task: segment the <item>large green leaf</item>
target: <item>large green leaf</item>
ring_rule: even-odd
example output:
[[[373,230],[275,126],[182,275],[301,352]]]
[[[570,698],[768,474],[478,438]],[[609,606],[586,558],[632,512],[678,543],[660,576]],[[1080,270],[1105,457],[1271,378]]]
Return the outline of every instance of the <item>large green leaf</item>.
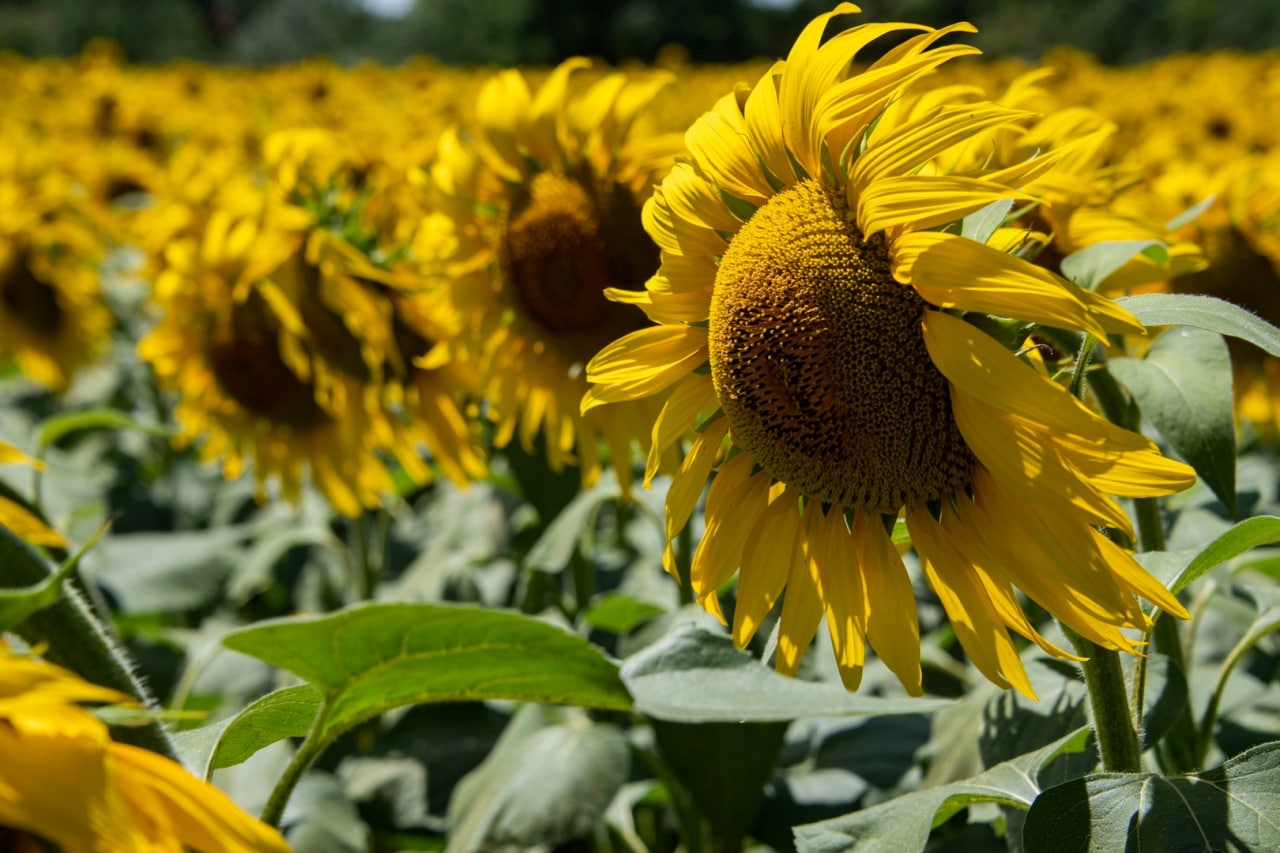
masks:
[[[1242,308],[1224,300],[1209,296],[1188,294],[1143,294],[1138,296],[1122,297],[1115,300],[1147,325],[1176,325],[1189,326],[1238,338],[1252,343],[1274,356],[1280,357],[1280,329]]]
[[[1169,260],[1168,247],[1160,241],[1148,239],[1142,240],[1104,241],[1090,245],[1063,258],[1061,268],[1063,275],[1082,288],[1094,290],[1112,274],[1121,268],[1137,255],[1141,254],[1160,264],[1167,264]]]
[[[1264,744],[1232,759],[1216,770],[1197,775],[1166,777],[1154,774],[1097,774],[1048,789],[1032,804],[1025,822],[1023,838],[1027,850],[1066,853],[1071,851],[1124,850],[1133,853],[1163,853],[1178,850],[1251,851],[1280,850],[1280,743]]]
[[[635,700],[636,709],[654,718],[682,722],[757,722],[786,721],[804,717],[923,713],[951,704],[944,701],[905,698],[895,699],[859,696],[833,684],[802,681],[781,676],[745,652],[735,649],[728,637],[685,625],[625,661],[620,673]]]
[[[471,853],[482,850],[525,850],[562,843],[589,834],[630,774],[630,746],[620,727],[606,723],[594,723],[582,713],[527,706],[516,715],[494,749],[481,765],[457,786],[449,807],[449,853]]]
[[[1038,776],[1058,755],[1083,751],[1089,743],[1089,730],[1081,729],[1038,750],[997,765],[969,779],[915,791],[839,818],[795,827],[794,834],[799,853],[834,853],[838,851],[913,853],[924,850],[932,828],[944,822],[963,808],[982,803],[993,803],[1023,809],[1029,808],[1042,790]]]
[[[303,684],[277,690],[258,699],[233,717],[192,730],[177,733],[174,738],[184,762],[193,772],[206,778],[215,770],[240,764],[262,749],[285,738],[303,736],[308,733],[321,706],[322,694],[313,684]]]
[[[618,676],[616,665],[584,640],[549,624],[516,613],[438,604],[366,603],[324,616],[269,620],[228,634],[223,645],[294,673],[321,689],[325,696],[325,722],[320,736],[326,738],[387,710],[411,704],[488,699],[509,699],[619,710],[629,710],[632,701]]]
[[[1196,471],[1234,516],[1236,509],[1235,481],[1236,453],[1230,357],[1225,342],[1219,334],[1189,327],[1176,327],[1157,338],[1143,359],[1113,359],[1108,363],[1112,372],[1133,394],[1143,415],[1155,426],[1169,443]]]

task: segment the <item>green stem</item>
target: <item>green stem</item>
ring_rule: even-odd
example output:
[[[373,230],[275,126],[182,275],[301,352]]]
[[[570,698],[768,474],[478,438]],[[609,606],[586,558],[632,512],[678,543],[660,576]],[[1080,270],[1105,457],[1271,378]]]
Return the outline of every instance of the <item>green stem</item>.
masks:
[[[329,741],[319,735],[326,725],[329,708],[327,701],[318,712],[308,733],[274,787],[260,818],[266,824],[278,828],[291,794],[306,771],[329,745]]]
[[[43,656],[49,661],[72,671],[90,682],[117,690],[133,697],[144,707],[157,709],[158,703],[135,672],[135,664],[94,615],[86,600],[70,584],[64,584],[63,593],[54,604],[35,613],[14,630],[27,644],[47,646]],[[46,560],[29,545],[6,528],[0,525],[0,581],[11,587],[32,586],[44,580],[53,572]],[[159,721],[140,726],[118,727],[112,734],[117,740],[145,748],[177,761],[177,754],[166,730]]]
[[[675,546],[676,569],[679,574],[679,594],[681,605],[693,604],[694,596],[692,588],[692,558],[694,549],[692,527],[692,523],[687,523],[677,535]]]
[[[1062,628],[1080,656],[1087,658],[1081,664],[1092,709],[1095,734],[1098,743],[1104,769],[1111,772],[1135,773],[1141,771],[1141,754],[1139,741],[1128,705],[1123,671],[1118,652],[1097,646],[1064,624]]]
[[[1076,358],[1069,389],[1071,394],[1078,399],[1083,399],[1084,386],[1093,352],[1099,342],[1097,338],[1091,334],[1086,334]]]

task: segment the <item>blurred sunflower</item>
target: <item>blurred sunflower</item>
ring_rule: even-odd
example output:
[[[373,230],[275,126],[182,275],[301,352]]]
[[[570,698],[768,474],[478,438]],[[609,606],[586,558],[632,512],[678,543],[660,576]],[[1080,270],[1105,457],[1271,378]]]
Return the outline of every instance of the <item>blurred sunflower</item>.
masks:
[[[643,135],[632,130],[637,116],[669,81],[669,75],[611,73],[582,88],[570,85],[587,60],[572,59],[557,67],[533,94],[520,71],[506,71],[485,85],[478,98],[476,133],[445,132],[429,183],[433,206],[451,218],[453,233],[442,236],[453,248],[444,275],[451,280],[445,291],[453,313],[465,321],[458,337],[446,343],[440,357],[477,365],[480,393],[495,425],[493,443],[504,448],[515,436],[530,452],[541,430],[550,467],[558,471],[568,464],[578,463],[585,483],[593,482],[602,469],[597,445],[604,439],[624,488],[630,484],[632,443],[644,442],[657,407],[653,401],[628,402],[581,414],[577,404],[587,387],[582,367],[607,342],[646,323],[642,313],[622,303],[641,296],[646,278],[658,269],[658,251],[641,227],[640,208],[682,147],[679,134]]]
[[[1086,638],[1108,649],[1138,650],[1121,629],[1150,625],[1136,595],[1180,617],[1188,614],[1175,598],[1094,525],[1132,531],[1128,517],[1108,495],[1150,496],[1171,493],[1194,482],[1191,469],[1162,457],[1151,441],[1111,425],[954,312],[965,309],[1105,335],[1145,331],[1126,310],[1006,251],[1008,238],[998,230],[987,244],[941,228],[1001,198],[1026,199],[1019,189],[1050,169],[1067,147],[1012,166],[940,172],[928,164],[979,132],[1026,119],[1024,113],[990,103],[937,104],[923,114],[902,107],[903,88],[952,57],[977,52],[966,46],[934,46],[938,39],[971,26],[861,25],[821,41],[831,17],[858,10],[847,2],[808,24],[790,53],[754,86],[723,97],[686,135],[692,159],[673,168],[644,209],[645,226],[663,250],[662,269],[648,282],[646,311],[662,325],[632,333],[602,350],[586,368],[592,387],[582,408],[671,391],[654,431],[656,444],[671,444],[692,426],[699,432],[667,494],[667,540],[687,524],[703,485],[718,466],[705,502],[706,529],[690,567],[693,591],[706,609],[721,614],[716,590],[740,568],[732,634],[736,643],[746,645],[784,591],[776,667],[793,674],[825,613],[842,676],[851,690],[860,683],[867,640],[912,695],[922,692],[916,605],[907,573],[886,529],[902,511],[929,581],[966,652],[991,682],[1034,695],[1009,630],[1061,657],[1073,657],[1037,632],[1014,595],[1015,586]],[[921,30],[856,75],[848,70],[858,51],[883,34]]]
[[[152,364],[160,385],[180,392],[176,412],[183,441],[201,440],[200,455],[207,462],[220,462],[229,480],[240,476],[248,459],[261,490],[267,481],[278,478],[286,500],[298,501],[305,469],[338,511],[351,516],[378,504],[381,495],[392,491],[392,481],[376,450],[374,436],[360,380],[338,372],[327,375],[330,385],[321,395],[310,372],[299,374],[298,349],[290,347],[306,330],[299,327],[295,313],[284,312],[255,285],[278,270],[298,253],[297,226],[290,210],[257,217],[240,217],[224,212],[211,215],[200,240],[184,239],[171,244],[166,253],[166,268],[156,282],[155,302],[163,313],[153,330],[139,344],[139,354]],[[327,408],[320,400],[358,403],[339,410]]]
[[[110,740],[107,726],[78,703],[120,703],[130,701],[124,694],[83,681],[73,673],[32,656],[17,654],[0,640],[0,765],[0,826],[38,838],[67,851],[180,851],[196,849],[206,853],[257,853],[290,849],[278,832],[242,812],[224,793],[196,778],[178,764],[146,750]],[[26,840],[10,835],[5,839],[16,845]],[[27,849],[45,849],[33,842]]]
[[[0,152],[0,358],[13,358],[24,374],[58,392],[66,388],[75,369],[91,362],[105,345],[113,320],[101,294],[96,265],[103,249],[82,218],[69,180],[31,154],[30,140],[9,138]]]
[[[403,260],[407,247],[381,247],[382,230],[365,218],[371,204],[376,208],[386,187],[368,182],[372,175],[385,181],[388,172],[372,168],[335,134],[313,129],[275,132],[263,145],[280,196],[311,224],[298,237],[299,245],[278,268],[254,284],[284,321],[283,356],[296,375],[314,383],[317,401],[327,410],[339,413],[362,406],[373,442],[396,457],[411,480],[425,483],[432,475],[420,452],[424,446],[446,475],[460,486],[486,473],[470,428],[459,407],[461,388],[455,365],[415,366],[414,359],[425,356],[439,338],[448,334],[436,299],[414,292],[420,281]],[[360,399],[350,399],[350,391],[359,389]]]

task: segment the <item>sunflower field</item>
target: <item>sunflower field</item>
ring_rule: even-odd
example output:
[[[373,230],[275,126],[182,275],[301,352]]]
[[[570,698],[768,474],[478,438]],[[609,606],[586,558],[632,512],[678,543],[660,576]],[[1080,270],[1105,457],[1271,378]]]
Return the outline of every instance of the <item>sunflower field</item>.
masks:
[[[866,23],[844,2],[791,33],[786,55],[732,66],[693,63],[673,51],[649,66],[571,59],[547,68],[452,67],[421,57],[396,66],[131,64],[107,41],[61,60],[0,56],[0,849],[19,851],[804,851],[1278,851],[1280,843],[1280,408],[1280,53],[1214,51],[1113,68],[1065,47],[1036,63],[978,55],[971,24]]]

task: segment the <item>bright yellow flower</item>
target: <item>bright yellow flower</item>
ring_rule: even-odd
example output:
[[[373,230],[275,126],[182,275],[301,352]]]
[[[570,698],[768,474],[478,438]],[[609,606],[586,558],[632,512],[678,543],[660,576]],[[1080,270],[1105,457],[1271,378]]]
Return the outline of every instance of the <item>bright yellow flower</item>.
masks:
[[[263,853],[289,850],[280,834],[244,813],[222,792],[198,779],[176,763],[146,750],[111,741],[107,726],[77,703],[128,702],[128,696],[87,682],[68,671],[34,657],[16,654],[0,643],[0,791],[0,825],[41,837],[70,853],[124,853],[198,850],[202,853]]]
[[[669,80],[666,75],[610,73],[582,90],[570,84],[587,61],[574,58],[555,69],[534,94],[520,71],[506,71],[489,82],[479,95],[475,136],[463,131],[445,134],[432,175],[433,203],[453,221],[448,293],[454,311],[465,323],[457,338],[446,343],[449,357],[478,366],[479,390],[495,423],[494,444],[503,448],[516,436],[527,450],[541,430],[549,463],[555,471],[576,462],[588,484],[601,472],[597,445],[604,439],[624,487],[629,481],[632,444],[645,441],[656,406],[648,400],[605,407],[582,416],[577,404],[587,387],[582,367],[609,340],[646,323],[641,311],[606,300],[606,290],[622,301],[641,294],[645,279],[658,268],[658,252],[640,225],[640,208],[681,147],[678,134],[646,136],[632,131],[637,116]]]
[[[717,468],[706,499],[706,530],[690,567],[693,591],[706,609],[720,615],[717,589],[739,571],[732,637],[746,645],[785,589],[776,666],[793,674],[825,613],[846,686],[857,687],[868,641],[911,694],[922,692],[916,607],[910,581],[885,526],[903,511],[922,566],[967,654],[994,684],[1033,693],[1009,630],[1064,658],[1072,655],[1042,638],[1023,612],[1015,587],[1087,638],[1105,648],[1138,651],[1122,630],[1150,624],[1135,595],[1185,618],[1179,601],[1095,526],[1131,531],[1129,519],[1109,495],[1154,496],[1183,489],[1195,480],[1189,467],[1163,458],[1149,440],[1111,425],[957,314],[966,309],[1097,334],[1144,332],[1128,311],[1012,254],[1002,231],[988,245],[940,228],[1003,198],[1026,199],[1020,188],[1048,172],[1069,147],[997,169],[978,167],[942,173],[928,166],[978,133],[1026,121],[1026,114],[997,104],[943,101],[924,111],[900,100],[904,87],[949,59],[976,51],[934,42],[969,25],[940,29],[897,24],[864,24],[820,40],[831,16],[858,10],[847,2],[805,27],[793,50],[753,87],[724,97],[686,135],[691,161],[676,165],[643,210],[646,227],[662,249],[662,266],[643,298],[648,315],[661,323],[608,345],[586,368],[592,387],[583,408],[670,392],[654,430],[656,454],[696,428],[696,437],[667,493],[667,540],[686,526],[705,482]],[[855,55],[880,34],[921,30],[857,75],[848,70]]]
[[[66,544],[63,538],[23,506],[0,494],[0,524],[8,528],[19,537],[33,544],[54,547],[62,547]],[[18,463],[39,466],[39,462],[28,457],[6,442],[0,441],[0,464],[11,464]]]

